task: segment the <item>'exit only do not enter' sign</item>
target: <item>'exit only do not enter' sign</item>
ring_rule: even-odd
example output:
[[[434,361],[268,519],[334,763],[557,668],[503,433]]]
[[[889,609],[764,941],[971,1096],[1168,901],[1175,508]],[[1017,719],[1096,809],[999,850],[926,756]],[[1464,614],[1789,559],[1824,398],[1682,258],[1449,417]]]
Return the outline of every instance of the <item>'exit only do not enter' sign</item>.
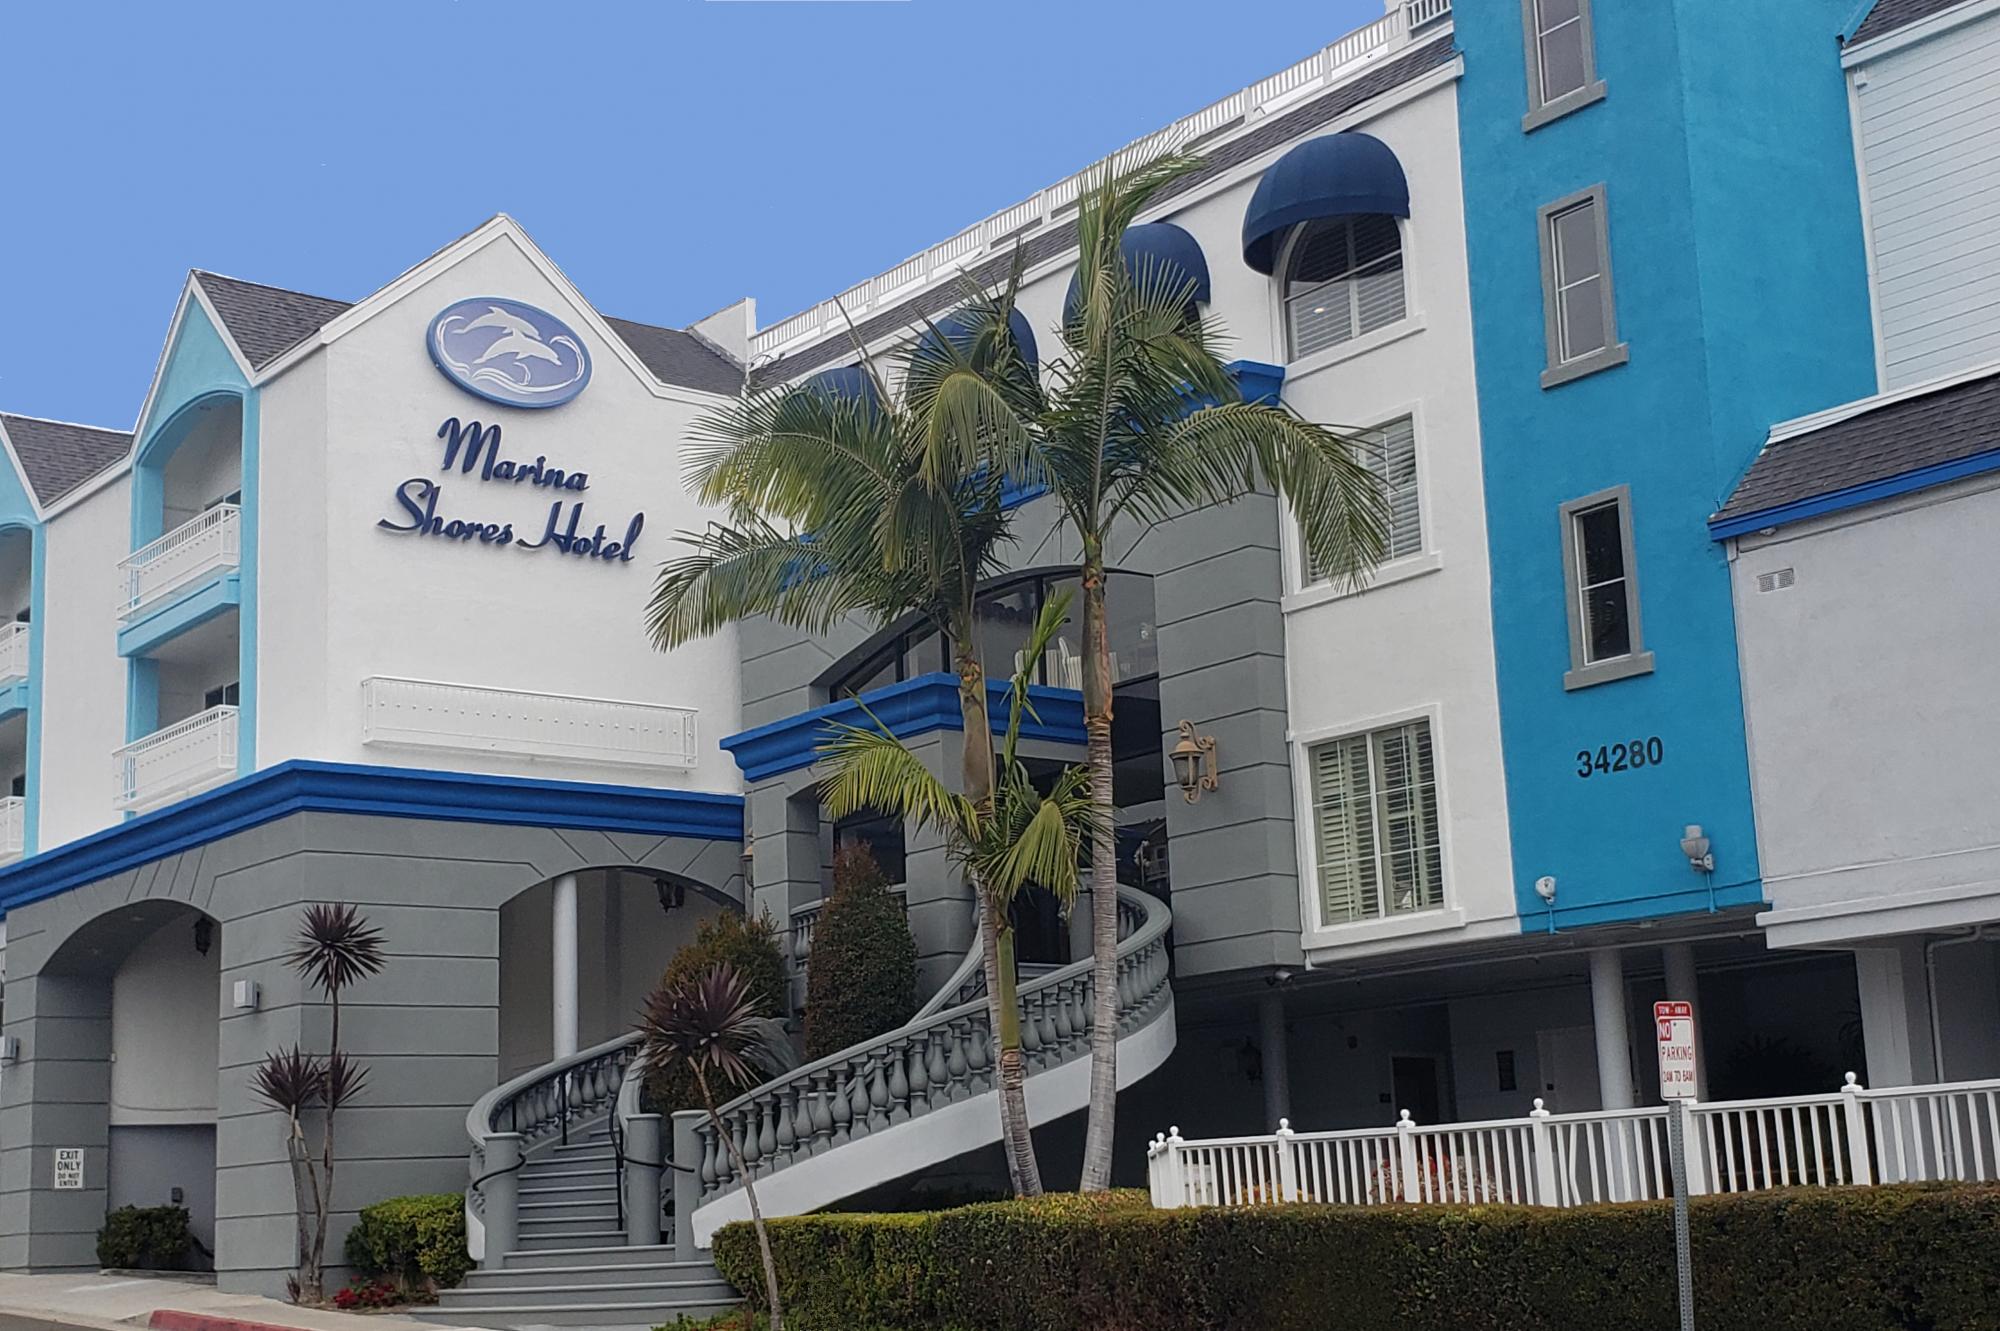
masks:
[[[1694,1015],[1691,1001],[1661,1001],[1654,1005],[1658,1050],[1660,1093],[1663,1100],[1694,1099],[1697,1094],[1697,1063]]]

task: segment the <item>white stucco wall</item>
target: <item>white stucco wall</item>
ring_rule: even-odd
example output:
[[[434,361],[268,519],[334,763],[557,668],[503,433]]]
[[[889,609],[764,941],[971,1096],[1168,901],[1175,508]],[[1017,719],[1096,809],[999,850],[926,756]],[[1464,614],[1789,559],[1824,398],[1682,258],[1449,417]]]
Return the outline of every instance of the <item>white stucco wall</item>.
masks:
[[[1993,792],[2000,787],[2000,719],[1988,692],[1969,683],[1990,677],[2000,645],[2000,593],[1989,574],[2000,545],[2000,483],[1988,477],[1781,529],[1772,538],[1742,537],[1732,570],[1763,877],[1772,909],[1761,918],[1774,945],[1827,943],[2000,919],[2000,824],[1993,816]],[[1795,582],[1783,590],[1759,592],[1758,576],[1790,568]]]
[[[142,941],[123,962],[113,979],[110,1121],[113,1125],[212,1124],[216,1117],[221,951],[219,935],[204,956],[194,948],[194,915],[175,918]]]
[[[54,515],[46,527],[42,677],[37,682],[41,728],[39,814],[40,845],[44,849],[106,827],[114,820],[112,752],[125,742],[126,662],[117,655],[113,594],[117,561],[130,549],[130,479],[122,476]]]
[[[680,441],[696,414],[716,401],[678,390],[666,395],[636,373],[507,232],[503,232],[265,385],[262,400],[259,765],[296,757],[734,791],[737,771],[714,743],[737,728],[734,638],[728,631],[664,657],[652,649],[641,622],[656,567],[673,552],[672,536],[706,521],[683,485]],[[399,749],[363,744],[360,681],[373,675],[699,709],[703,748],[698,769],[686,774],[525,756]],[[425,351],[425,329],[438,311],[455,300],[494,293],[550,310],[580,334],[594,361],[591,383],[574,401],[549,410],[508,409],[467,394],[437,372]],[[523,540],[541,537],[552,502],[583,502],[586,534],[600,523],[620,538],[635,511],[646,515],[633,560],[623,563],[383,530],[377,520],[408,521],[394,497],[399,484],[423,476],[441,486],[437,516],[511,524]],[[451,417],[501,424],[503,456],[589,473],[588,490],[568,493],[444,472],[440,424]]]

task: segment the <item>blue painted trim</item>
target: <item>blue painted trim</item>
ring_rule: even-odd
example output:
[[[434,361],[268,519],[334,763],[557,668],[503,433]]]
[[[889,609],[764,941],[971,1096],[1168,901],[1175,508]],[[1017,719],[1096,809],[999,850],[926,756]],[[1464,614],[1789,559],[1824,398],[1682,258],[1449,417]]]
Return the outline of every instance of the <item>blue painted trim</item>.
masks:
[[[1550,925],[1550,910],[1525,910],[1519,918],[1523,933],[1547,932],[1660,918],[1668,916],[1766,905],[1760,879],[1712,887],[1698,883],[1683,890],[1653,896],[1625,897],[1599,904],[1553,909],[1554,929]],[[1697,883],[1691,870],[1688,875],[1690,883]]]
[[[323,812],[491,824],[614,831],[739,843],[743,836],[743,799],[739,796],[563,781],[544,781],[437,771],[292,760],[0,869],[0,913],[299,812]]]
[[[30,673],[26,691],[28,703],[26,785],[24,813],[24,856],[34,856],[39,846],[40,766],[42,742],[43,714],[38,702],[43,692],[44,640],[46,629],[46,531],[38,522],[32,530],[32,559],[30,601]]]
[[[820,759],[819,745],[831,736],[834,723],[870,729],[869,713],[900,740],[941,730],[962,730],[957,675],[937,671],[874,690],[855,698],[843,699],[727,737],[719,745],[734,757],[747,780],[757,781],[810,766]],[[1085,739],[1082,698],[1080,691],[1031,685],[1030,697],[1036,715],[1022,719],[1021,736],[1081,744]],[[1007,721],[1008,685],[988,680],[989,713],[994,733],[1004,733]]]
[[[31,687],[29,679],[18,679],[0,687],[0,721],[29,711],[31,703]]]
[[[1229,363],[1226,368],[1236,381],[1240,393],[1245,403],[1269,405],[1278,403],[1286,372],[1285,366],[1244,359]]]
[[[1902,473],[1898,475],[1728,519],[1711,519],[1708,525],[1711,537],[1720,540],[1861,506],[1957,480],[2000,470],[2000,447],[1966,457]]]
[[[1844,45],[1850,42],[1876,6],[1878,0],[1862,0],[1838,35],[1838,40]]]
[[[247,775],[257,769],[258,596],[261,460],[260,395],[254,390],[246,394],[243,402],[239,460],[241,499],[239,518],[238,601],[239,610],[238,721],[238,775]]]
[[[118,631],[117,646],[119,655],[127,658],[149,656],[165,643],[205,622],[242,605],[243,593],[238,569],[218,569],[209,578],[182,589],[179,594],[151,608],[141,617]]]

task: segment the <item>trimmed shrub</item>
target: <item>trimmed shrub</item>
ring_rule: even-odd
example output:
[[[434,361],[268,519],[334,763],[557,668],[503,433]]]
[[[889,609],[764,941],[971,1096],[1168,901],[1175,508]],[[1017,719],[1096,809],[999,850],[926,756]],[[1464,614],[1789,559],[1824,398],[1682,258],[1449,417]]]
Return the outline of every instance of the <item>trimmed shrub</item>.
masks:
[[[1152,1210],[1142,1192],[1068,1195],[910,1215],[818,1215],[776,1220],[769,1225],[789,1324],[799,1331],[1249,1331],[1670,1331],[1678,1325],[1670,1203],[1641,1203],[1562,1210],[1493,1206],[1271,1207]],[[2000,1326],[2000,1186],[1955,1184],[1777,1192],[1698,1198],[1691,1205],[1697,1323],[1707,1331],[1993,1331]],[[754,1232],[738,1223],[719,1231],[712,1254],[722,1274],[755,1299],[761,1286]]]
[[[391,1282],[405,1298],[428,1298],[438,1290],[457,1286],[474,1265],[467,1251],[463,1196],[459,1194],[430,1194],[393,1198],[363,1208],[344,1242],[347,1264],[362,1276]]]
[[[776,925],[768,915],[751,918],[727,910],[700,923],[695,940],[679,950],[669,962],[661,978],[660,988],[668,988],[721,962],[731,963],[746,980],[752,994],[761,1000],[764,1016],[783,1016],[785,1009],[787,978]],[[649,1112],[666,1114],[703,1107],[692,1074],[683,1068],[649,1071],[642,1093],[642,1108]]]
[[[917,951],[902,902],[888,890],[887,880],[866,843],[843,846],[835,855],[832,891],[814,930],[808,974],[804,1029],[806,1059],[812,1062],[904,1025],[916,1013]]]
[[[127,1205],[110,1211],[97,1237],[96,1254],[101,1268],[148,1270],[187,1270],[195,1245],[188,1209],[175,1205],[140,1207]]]

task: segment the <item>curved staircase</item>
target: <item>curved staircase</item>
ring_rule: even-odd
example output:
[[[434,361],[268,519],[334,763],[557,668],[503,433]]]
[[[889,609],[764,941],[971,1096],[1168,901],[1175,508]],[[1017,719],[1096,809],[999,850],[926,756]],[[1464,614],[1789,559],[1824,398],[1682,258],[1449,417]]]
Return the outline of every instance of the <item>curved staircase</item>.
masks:
[[[470,1180],[466,1195],[468,1244],[480,1267],[424,1317],[440,1322],[514,1329],[544,1325],[649,1328],[722,1310],[740,1301],[704,1251],[717,1227],[748,1216],[747,1201],[726,1149],[704,1113],[676,1114],[669,1153],[657,1118],[638,1113],[638,1036],[632,1033],[534,1070],[487,1093],[469,1112]],[[984,988],[976,949],[908,1025],[755,1087],[720,1109],[723,1130],[733,1134],[766,1215],[804,1214],[999,1141],[998,1096]],[[1030,1116],[1037,1124],[1085,1108],[1088,1104],[1091,964],[1088,958],[1033,976],[1024,973],[1019,991]],[[1164,903],[1144,893],[1120,887],[1117,1009],[1121,1089],[1158,1069],[1176,1043]]]

